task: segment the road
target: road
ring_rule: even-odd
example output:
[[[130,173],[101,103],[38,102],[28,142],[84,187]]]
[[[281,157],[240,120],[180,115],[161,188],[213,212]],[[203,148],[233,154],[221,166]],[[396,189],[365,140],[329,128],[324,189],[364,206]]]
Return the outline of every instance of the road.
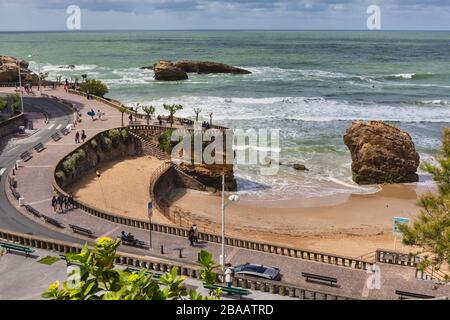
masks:
[[[16,160],[20,158],[20,154],[31,149],[39,142],[45,142],[51,139],[51,135],[55,133],[72,121],[71,115],[68,110],[56,102],[44,99],[24,98],[24,112],[39,112],[48,114],[49,121],[46,126],[29,137],[18,141],[14,145],[6,147],[0,155],[0,167],[6,168],[5,175],[14,165]],[[81,240],[48,229],[36,223],[17,211],[15,207],[11,205],[6,196],[5,190],[8,190],[6,177],[1,179],[0,206],[0,227],[9,230],[66,241],[82,243]]]

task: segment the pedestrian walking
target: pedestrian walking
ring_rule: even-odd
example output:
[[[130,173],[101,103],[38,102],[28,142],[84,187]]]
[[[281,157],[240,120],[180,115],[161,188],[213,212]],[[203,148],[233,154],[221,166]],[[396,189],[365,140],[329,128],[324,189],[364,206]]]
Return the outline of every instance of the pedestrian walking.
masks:
[[[69,203],[69,199],[66,195],[66,197],[64,197],[64,206],[65,210],[68,210],[70,205]]]
[[[75,206],[74,199],[74,197],[72,193],[70,193],[68,198],[70,207],[72,210]]]
[[[226,263],[228,264],[225,264],[226,269],[225,270],[225,281],[227,285],[228,288],[231,288],[232,286],[232,282],[234,275],[234,269],[230,263]]]
[[[195,224],[192,226],[193,234],[193,241],[194,243],[198,243],[198,234],[199,234],[197,226]]]
[[[62,196],[60,194],[57,199],[57,201],[59,209],[61,212],[62,213],[64,212],[63,203],[64,205],[64,200]]]
[[[160,115],[158,115],[157,119],[159,123],[160,126],[162,126],[162,119]]]
[[[83,143],[84,143],[87,137],[85,131],[86,130],[82,130],[81,138]]]
[[[192,226],[189,230],[188,234],[188,238],[190,242],[190,246],[194,246],[194,229]]]
[[[57,197],[55,196],[54,195],[51,201],[52,206],[55,213],[57,212],[57,205],[58,207]]]
[[[75,143],[78,144],[80,143],[80,134],[78,130],[75,135]]]
[[[129,120],[129,124],[132,124],[133,122],[133,116],[130,112],[129,118],[128,116]]]

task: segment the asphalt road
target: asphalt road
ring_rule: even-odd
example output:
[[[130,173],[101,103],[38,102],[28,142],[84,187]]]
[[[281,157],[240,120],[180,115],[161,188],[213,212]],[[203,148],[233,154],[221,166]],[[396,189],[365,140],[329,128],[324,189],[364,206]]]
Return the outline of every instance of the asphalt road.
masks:
[[[6,196],[7,184],[6,174],[11,167],[13,167],[16,160],[20,159],[20,154],[31,149],[40,142],[45,143],[51,139],[51,135],[59,131],[72,121],[71,113],[65,107],[54,101],[43,99],[24,98],[24,106],[25,112],[43,112],[47,114],[49,119],[49,123],[30,137],[18,140],[17,144],[5,148],[0,155],[0,167],[7,168],[1,180],[0,203],[0,228],[32,235],[47,237],[60,240],[81,243],[82,240],[65,235],[46,228],[34,222],[19,212],[11,205]]]

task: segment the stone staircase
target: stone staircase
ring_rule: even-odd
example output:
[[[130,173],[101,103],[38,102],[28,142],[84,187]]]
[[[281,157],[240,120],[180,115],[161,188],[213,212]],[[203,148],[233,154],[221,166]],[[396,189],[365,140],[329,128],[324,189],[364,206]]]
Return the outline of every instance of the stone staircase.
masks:
[[[141,141],[144,153],[150,156],[155,157],[160,160],[170,160],[170,156],[166,154],[166,153],[159,149],[158,145],[156,143],[149,139],[139,135],[130,130],[130,134],[137,139]]]

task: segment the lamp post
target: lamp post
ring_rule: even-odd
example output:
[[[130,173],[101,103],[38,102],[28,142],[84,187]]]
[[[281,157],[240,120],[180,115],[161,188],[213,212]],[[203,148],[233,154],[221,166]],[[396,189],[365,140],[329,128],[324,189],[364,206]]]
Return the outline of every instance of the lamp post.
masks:
[[[152,224],[151,222],[153,210],[152,211],[153,204],[152,206],[152,201],[151,199],[148,203],[148,209],[149,227],[149,249],[152,249]]]
[[[20,60],[18,63],[18,67],[19,83],[20,96],[21,102],[21,113],[25,112],[24,111],[23,102],[23,95],[22,86],[21,75],[21,71]]]
[[[228,198],[230,202],[226,203],[225,202],[224,198],[225,188],[225,176],[223,173],[222,178],[222,204],[221,209],[222,207],[221,214],[221,236],[222,240],[221,247],[221,255],[220,260],[222,267],[223,272],[225,269],[226,260],[225,251],[225,209],[231,202],[235,202],[239,201],[239,196],[237,195],[232,195]]]

